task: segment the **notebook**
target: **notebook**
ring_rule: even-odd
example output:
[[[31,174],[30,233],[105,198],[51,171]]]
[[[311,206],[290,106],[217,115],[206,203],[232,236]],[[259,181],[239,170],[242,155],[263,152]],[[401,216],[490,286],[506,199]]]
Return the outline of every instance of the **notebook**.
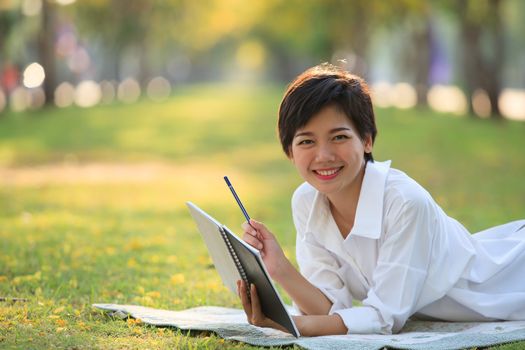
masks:
[[[248,283],[255,284],[263,313],[269,318],[282,326],[296,337],[300,336],[296,326],[287,310],[266,269],[259,251],[243,241],[234,234],[226,227],[191,202],[186,202],[189,210],[206,244],[213,262],[223,282],[233,293],[237,295],[236,281],[241,279]]]

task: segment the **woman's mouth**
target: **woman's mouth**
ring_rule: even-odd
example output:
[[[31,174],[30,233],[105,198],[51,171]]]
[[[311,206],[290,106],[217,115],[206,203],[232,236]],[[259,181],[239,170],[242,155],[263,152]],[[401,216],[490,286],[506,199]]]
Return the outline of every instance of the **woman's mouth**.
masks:
[[[322,180],[330,180],[336,177],[339,173],[343,167],[339,167],[337,168],[333,168],[321,169],[313,170],[313,172],[316,176],[317,177]]]

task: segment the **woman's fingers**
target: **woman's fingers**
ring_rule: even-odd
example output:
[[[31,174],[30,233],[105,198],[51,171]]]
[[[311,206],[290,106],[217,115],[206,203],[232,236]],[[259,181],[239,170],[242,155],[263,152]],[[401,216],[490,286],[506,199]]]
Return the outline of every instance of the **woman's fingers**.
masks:
[[[246,284],[244,281],[238,281],[239,293],[241,300],[242,305],[245,312],[247,316],[247,319],[250,324],[252,324],[252,305],[247,293]]]
[[[263,322],[265,318],[266,318],[261,309],[260,303],[256,289],[255,285],[254,284],[250,284],[251,301],[252,315],[254,322],[255,323],[259,324]]]
[[[273,238],[273,234],[268,230],[264,224],[253,219],[250,219],[250,223],[249,224],[256,232],[262,236],[261,238],[264,239],[268,239]]]
[[[258,239],[250,235],[245,233],[243,236],[243,240],[247,243],[254,247],[254,248],[259,249],[259,250],[263,248],[263,243]]]

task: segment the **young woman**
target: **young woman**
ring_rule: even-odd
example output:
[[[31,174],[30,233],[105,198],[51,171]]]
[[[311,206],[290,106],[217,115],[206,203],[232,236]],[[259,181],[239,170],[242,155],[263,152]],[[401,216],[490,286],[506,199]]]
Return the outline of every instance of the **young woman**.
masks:
[[[281,143],[284,151],[305,181],[295,192],[292,199],[293,218],[297,232],[296,252],[300,273],[287,259],[273,234],[261,223],[254,220],[243,224],[244,240],[261,251],[268,271],[273,279],[286,290],[303,315],[293,317],[301,334],[307,336],[354,333],[394,333],[399,331],[410,316],[451,321],[525,320],[525,220],[512,222],[472,235],[457,221],[447,216],[426,190],[404,173],[391,167],[389,162],[374,162],[372,152],[376,131],[373,108],[366,83],[362,79],[327,64],[309,69],[300,75],[287,89],[280,107],[278,126]],[[248,286],[239,281],[239,294],[250,324],[281,328],[261,312],[254,286]],[[354,299],[362,302],[362,306],[351,306]],[[248,300],[246,288],[251,288],[252,298]]]

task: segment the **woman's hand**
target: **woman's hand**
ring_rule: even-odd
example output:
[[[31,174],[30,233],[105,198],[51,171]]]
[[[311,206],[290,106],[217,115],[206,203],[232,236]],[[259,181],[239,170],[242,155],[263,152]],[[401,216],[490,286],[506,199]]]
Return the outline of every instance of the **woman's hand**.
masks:
[[[255,285],[250,283],[250,296],[248,295],[247,284],[241,280],[237,280],[237,291],[240,298],[249,323],[256,326],[261,327],[265,327],[277,329],[285,332],[289,333],[289,331],[279,324],[265,316],[261,309],[260,303]]]
[[[291,265],[273,234],[266,228],[264,224],[250,218],[250,222],[245,222],[241,225],[244,232],[243,240],[260,251],[267,270],[271,277],[278,282],[280,282],[281,276]]]
[[[326,335],[347,334],[348,330],[339,315],[336,314],[332,315],[319,315],[293,316],[294,321],[301,336],[317,336]],[[261,309],[260,303],[255,285],[250,284],[250,296],[248,296],[247,290],[248,286],[243,280],[237,280],[237,290],[249,323],[259,327],[265,327],[277,329],[289,333],[289,331],[279,324],[265,316]]]

